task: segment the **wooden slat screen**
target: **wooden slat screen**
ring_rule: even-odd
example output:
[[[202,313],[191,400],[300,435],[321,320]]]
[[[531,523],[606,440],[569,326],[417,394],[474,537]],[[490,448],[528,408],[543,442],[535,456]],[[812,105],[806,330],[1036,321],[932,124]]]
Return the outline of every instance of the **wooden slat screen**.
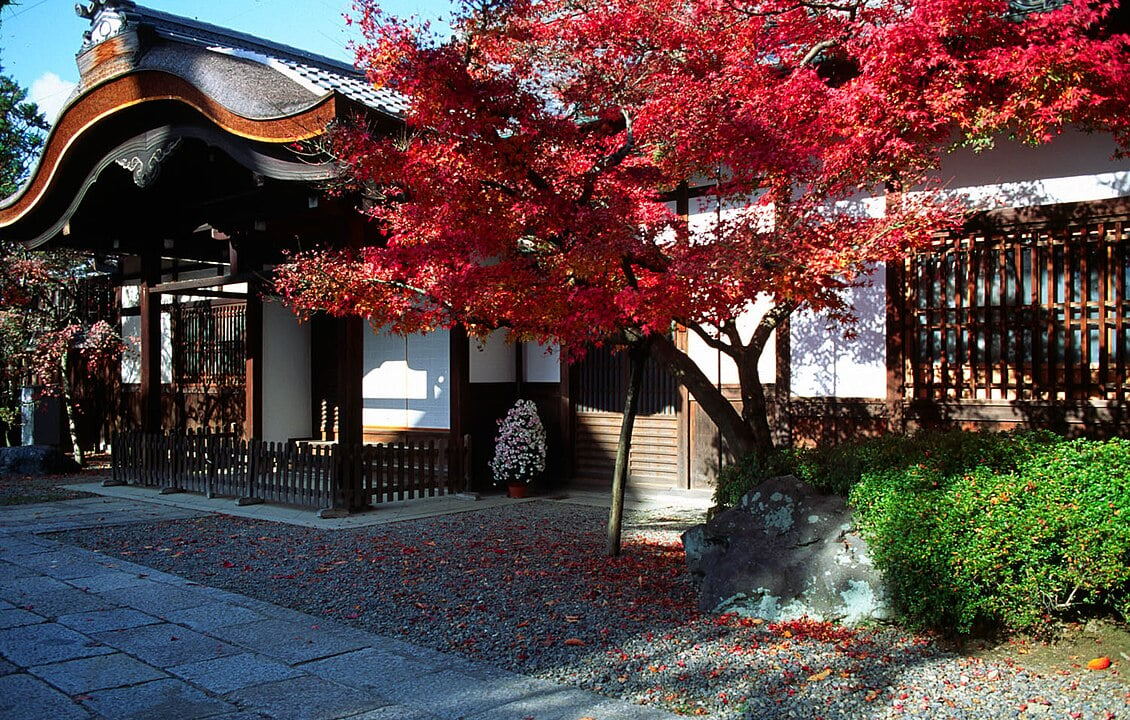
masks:
[[[579,379],[577,405],[577,412],[622,412],[626,396],[628,380],[628,360],[626,352],[616,352],[614,348],[605,346],[591,348],[578,366]],[[638,410],[639,415],[675,415],[678,392],[678,383],[650,357],[645,365]]]
[[[179,382],[185,383],[238,385],[244,382],[246,353],[245,349],[246,303],[213,304],[206,301],[176,306],[172,313],[172,341],[174,377]]]
[[[1058,400],[1102,399],[1124,401],[1128,394],[1127,360],[1130,355],[1130,253],[1130,223],[1125,218],[1063,227],[1021,226],[948,239],[906,261],[907,309],[904,336],[907,348],[906,380],[908,396],[915,399]]]

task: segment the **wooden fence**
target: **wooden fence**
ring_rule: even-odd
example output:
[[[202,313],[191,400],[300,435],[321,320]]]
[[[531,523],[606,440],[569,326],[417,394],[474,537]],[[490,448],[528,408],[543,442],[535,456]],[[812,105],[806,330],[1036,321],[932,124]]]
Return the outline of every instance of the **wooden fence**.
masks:
[[[123,431],[112,440],[112,483],[160,487],[166,491],[200,492],[210,497],[234,497],[242,504],[269,502],[316,508],[339,508],[358,509],[384,502],[408,500],[462,492],[468,484],[464,475],[470,468],[470,437],[457,444],[438,440],[353,446],[348,453],[338,444],[306,441],[266,442],[257,439],[245,440],[228,433],[208,432],[182,434]]]

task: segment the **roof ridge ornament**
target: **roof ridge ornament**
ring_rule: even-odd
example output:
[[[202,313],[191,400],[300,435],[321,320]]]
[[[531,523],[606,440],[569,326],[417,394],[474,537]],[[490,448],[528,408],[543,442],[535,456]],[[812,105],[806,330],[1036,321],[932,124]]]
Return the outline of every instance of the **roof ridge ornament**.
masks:
[[[92,20],[97,13],[107,6],[121,6],[129,8],[136,7],[136,4],[131,0],[93,0],[83,3],[76,3],[75,8],[76,15],[88,20]]]
[[[83,51],[121,33],[129,24],[125,11],[137,7],[131,0],[91,0],[93,1],[75,4],[75,11],[77,15],[90,21],[92,27],[83,34]]]

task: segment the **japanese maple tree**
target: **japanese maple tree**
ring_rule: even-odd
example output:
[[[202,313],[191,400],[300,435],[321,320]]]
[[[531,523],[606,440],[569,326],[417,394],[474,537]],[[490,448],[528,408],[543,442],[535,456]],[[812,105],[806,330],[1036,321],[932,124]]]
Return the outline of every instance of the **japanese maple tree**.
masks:
[[[462,6],[447,38],[382,12],[375,1],[360,1],[357,17],[366,38],[357,55],[375,85],[399,91],[409,100],[402,130],[391,134],[358,124],[338,128],[331,137],[349,189],[365,195],[365,209],[386,234],[379,246],[303,253],[279,271],[278,286],[298,311],[358,314],[403,333],[464,324],[474,333],[505,326],[518,338],[560,342],[575,356],[591,343],[622,341],[645,346],[688,387],[736,453],[773,447],[757,360],[780,321],[802,306],[850,319],[840,291],[858,282],[871,267],[909,252],[961,216],[960,202],[945,201],[923,180],[947,149],[962,143],[986,146],[1005,135],[1040,144],[1070,126],[1111,132],[1125,146],[1128,134],[1127,38],[1110,30],[1116,2],[1076,2],[1048,12],[1020,14],[1008,3],[977,0],[693,0],[484,0]],[[670,337],[679,324],[734,360],[741,383],[741,407],[737,410]],[[715,223],[692,232],[676,200],[687,183],[726,204]],[[737,322],[756,297],[770,301],[753,333],[741,333]]]
[[[92,378],[109,371],[126,347],[117,330],[103,318],[91,318],[84,308],[84,292],[89,279],[97,274],[90,258],[68,250],[30,251],[18,245],[0,242],[0,347],[4,353],[0,366],[0,386],[4,390],[0,405],[0,423],[15,426],[21,413],[21,387],[35,386],[39,395],[59,397],[64,408],[75,460],[81,465],[84,461],[83,448],[77,435],[76,415],[79,411],[73,385],[75,376]]]

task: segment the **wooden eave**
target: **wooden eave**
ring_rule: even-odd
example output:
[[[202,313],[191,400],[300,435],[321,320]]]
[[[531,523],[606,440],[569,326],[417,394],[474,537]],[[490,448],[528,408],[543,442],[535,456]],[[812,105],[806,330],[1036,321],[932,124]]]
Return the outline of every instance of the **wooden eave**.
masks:
[[[67,217],[59,217],[61,207],[72,213],[98,172],[109,163],[116,147],[141,131],[167,126],[170,115],[195,117],[228,138],[249,147],[281,148],[322,135],[331,121],[356,113],[358,105],[334,92],[315,99],[302,111],[271,118],[251,118],[237,115],[182,78],[163,71],[141,70],[106,81],[89,90],[65,108],[48,138],[44,151],[29,180],[17,194],[0,204],[0,233],[19,239],[33,247],[43,245],[65,225]],[[295,178],[327,177],[333,172],[328,166],[307,164],[294,156]],[[69,192],[71,196],[49,203],[52,195]]]

